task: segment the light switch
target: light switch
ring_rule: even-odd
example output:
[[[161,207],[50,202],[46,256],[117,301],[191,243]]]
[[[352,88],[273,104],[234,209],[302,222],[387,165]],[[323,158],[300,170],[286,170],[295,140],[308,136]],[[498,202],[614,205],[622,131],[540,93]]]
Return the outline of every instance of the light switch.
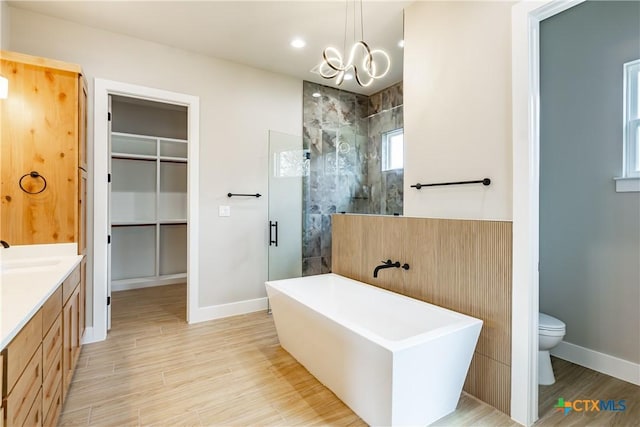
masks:
[[[222,217],[229,217],[230,215],[230,206],[219,206],[219,216]]]

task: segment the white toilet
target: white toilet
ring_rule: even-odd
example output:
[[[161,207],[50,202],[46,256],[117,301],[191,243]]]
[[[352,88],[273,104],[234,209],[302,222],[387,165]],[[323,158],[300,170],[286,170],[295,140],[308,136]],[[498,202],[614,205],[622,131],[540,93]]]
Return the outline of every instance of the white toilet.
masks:
[[[565,335],[566,329],[565,323],[556,318],[543,313],[539,313],[539,324],[538,328],[539,334],[538,377],[539,376],[539,385],[550,385],[555,383],[555,379],[550,359],[550,355],[549,351],[560,343]]]

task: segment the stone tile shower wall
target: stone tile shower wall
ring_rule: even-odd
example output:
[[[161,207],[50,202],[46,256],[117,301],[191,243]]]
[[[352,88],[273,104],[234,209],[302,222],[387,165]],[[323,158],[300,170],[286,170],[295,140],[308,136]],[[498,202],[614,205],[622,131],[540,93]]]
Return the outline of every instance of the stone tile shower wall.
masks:
[[[369,203],[369,214],[403,215],[403,183],[404,169],[398,169],[386,171],[382,171],[381,164],[382,140],[385,133],[403,128],[403,87],[401,82],[373,95],[369,98],[368,117],[368,136],[369,140],[367,162],[367,176],[370,194]]]
[[[402,214],[402,196],[403,170],[380,172],[382,133],[403,127],[402,102],[402,83],[395,85],[369,97],[304,81],[303,92],[303,144],[309,155],[309,174],[303,177],[303,226],[302,271],[304,276],[325,273],[331,271],[331,214],[338,212],[369,214]],[[314,97],[313,93],[319,93],[320,97]]]

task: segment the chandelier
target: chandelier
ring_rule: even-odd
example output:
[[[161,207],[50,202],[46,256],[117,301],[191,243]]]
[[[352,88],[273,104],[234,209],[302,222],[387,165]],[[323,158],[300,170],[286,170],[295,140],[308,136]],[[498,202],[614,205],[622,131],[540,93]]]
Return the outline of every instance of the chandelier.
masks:
[[[322,54],[322,61],[318,69],[319,74],[326,79],[336,78],[335,82],[339,87],[345,79],[346,73],[353,69],[353,76],[358,84],[363,87],[371,85],[374,80],[384,77],[390,69],[390,59],[387,53],[380,49],[370,49],[369,45],[364,41],[364,28],[362,8],[362,0],[360,0],[360,40],[356,41],[356,0],[353,0],[353,34],[352,45],[346,58],[336,47],[326,47]],[[343,53],[346,54],[349,7],[349,0],[346,0],[345,19]]]

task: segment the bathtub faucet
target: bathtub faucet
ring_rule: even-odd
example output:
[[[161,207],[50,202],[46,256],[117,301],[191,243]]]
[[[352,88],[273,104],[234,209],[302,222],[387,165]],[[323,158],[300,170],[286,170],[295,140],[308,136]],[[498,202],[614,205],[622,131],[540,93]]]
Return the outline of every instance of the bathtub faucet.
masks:
[[[400,262],[398,261],[397,260],[394,264],[390,259],[386,261],[380,261],[384,264],[375,267],[373,275],[374,278],[377,278],[379,270],[383,269],[392,268],[400,268],[401,266]]]

